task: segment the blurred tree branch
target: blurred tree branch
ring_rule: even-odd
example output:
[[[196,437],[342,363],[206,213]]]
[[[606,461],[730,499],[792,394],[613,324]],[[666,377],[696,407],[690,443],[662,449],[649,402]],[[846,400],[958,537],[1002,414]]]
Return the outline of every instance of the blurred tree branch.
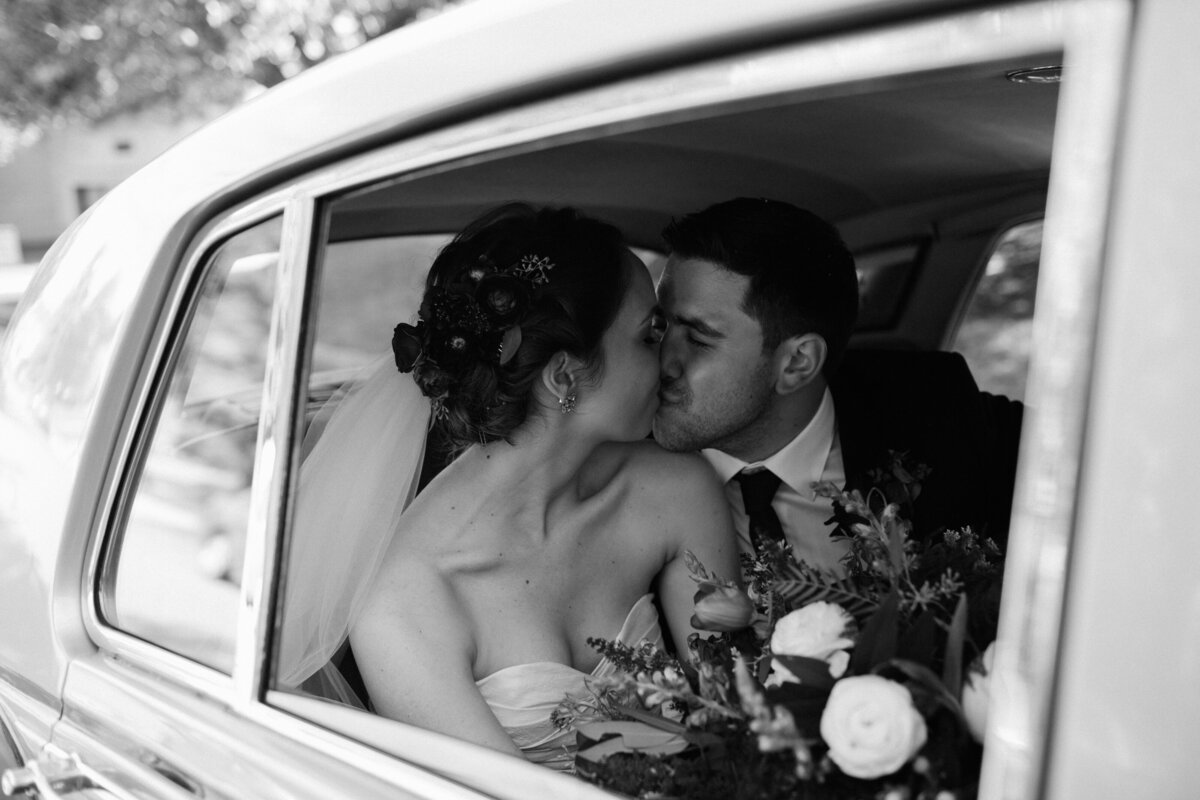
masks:
[[[119,113],[166,105],[183,110],[235,104],[255,84],[266,88],[334,55],[344,52],[448,4],[449,0],[121,0],[0,0],[0,123],[18,131],[73,119],[101,120]]]

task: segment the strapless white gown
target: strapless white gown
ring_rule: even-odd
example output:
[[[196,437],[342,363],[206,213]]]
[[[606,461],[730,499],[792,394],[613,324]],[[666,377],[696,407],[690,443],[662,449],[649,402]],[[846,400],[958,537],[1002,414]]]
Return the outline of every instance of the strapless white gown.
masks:
[[[607,659],[603,659],[590,674],[557,662],[537,662],[506,667],[476,682],[477,687],[499,721],[528,760],[562,771],[573,771],[577,735],[572,727],[561,731],[550,722],[550,715],[567,695],[585,695],[587,679],[610,675],[618,669]],[[645,594],[634,604],[615,640],[634,647],[645,639],[661,648],[663,638],[653,594]]]

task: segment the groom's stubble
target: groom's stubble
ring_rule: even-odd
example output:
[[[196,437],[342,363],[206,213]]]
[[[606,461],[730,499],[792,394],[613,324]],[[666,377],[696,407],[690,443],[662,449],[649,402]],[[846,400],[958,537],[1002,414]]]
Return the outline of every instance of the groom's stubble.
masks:
[[[653,433],[655,440],[665,449],[678,452],[714,448],[735,456],[757,450],[769,421],[775,393],[770,361],[764,357],[744,370],[735,370],[736,374],[710,375],[693,385],[687,373],[674,378],[663,376],[660,393],[661,403],[654,420]]]

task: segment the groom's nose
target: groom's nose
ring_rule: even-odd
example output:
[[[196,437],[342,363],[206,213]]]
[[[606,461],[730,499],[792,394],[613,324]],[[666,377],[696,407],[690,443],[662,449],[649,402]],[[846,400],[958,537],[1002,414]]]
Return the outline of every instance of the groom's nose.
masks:
[[[673,325],[668,327],[660,346],[660,378],[664,383],[678,378],[682,373],[683,357],[683,330],[678,326]]]

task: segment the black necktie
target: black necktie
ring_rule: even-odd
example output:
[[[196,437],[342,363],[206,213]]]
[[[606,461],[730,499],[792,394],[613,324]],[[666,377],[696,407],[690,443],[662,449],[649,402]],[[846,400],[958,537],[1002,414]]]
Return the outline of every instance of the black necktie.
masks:
[[[741,487],[744,506],[749,518],[749,529],[750,537],[756,551],[760,551],[762,542],[772,540],[779,541],[784,539],[784,533],[780,520],[770,504],[781,482],[780,478],[766,468],[753,472],[742,472],[735,476]]]

